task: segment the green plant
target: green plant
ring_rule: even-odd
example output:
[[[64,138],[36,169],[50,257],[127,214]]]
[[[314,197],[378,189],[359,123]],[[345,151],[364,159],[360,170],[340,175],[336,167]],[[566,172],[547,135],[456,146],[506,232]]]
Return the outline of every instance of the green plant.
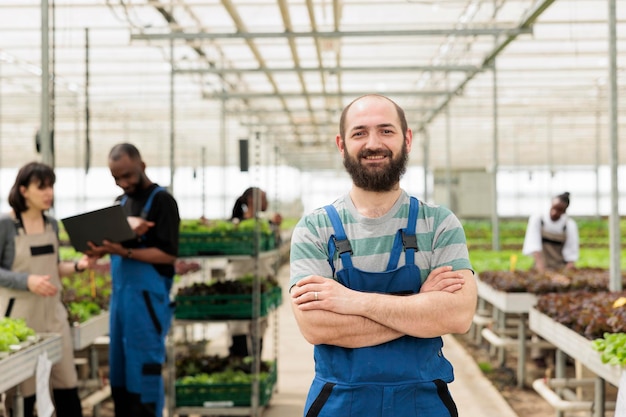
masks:
[[[491,270],[528,270],[532,265],[532,258],[523,256],[520,251],[508,250],[497,251],[476,249],[476,250],[469,250],[470,261],[475,272]]]
[[[474,270],[479,273],[483,271],[529,270],[533,263],[532,257],[523,255],[520,250],[505,250],[495,251],[483,249],[470,249],[469,254],[471,263]],[[587,248],[583,246],[580,250],[579,260],[575,263],[578,268],[596,268],[609,269],[610,265],[610,250],[607,248]],[[626,271],[626,249],[622,249],[620,259],[621,269]]]
[[[35,332],[32,328],[28,327],[24,319],[5,317],[0,319],[0,352],[4,352],[9,351],[12,345],[16,345],[25,340],[30,336],[34,336]]]
[[[478,365],[479,369],[484,373],[486,374],[489,373],[493,371],[493,366],[491,363],[487,362],[479,362]]]
[[[581,244],[588,248],[601,248],[605,249],[609,247],[610,232],[609,227],[609,220],[606,218],[575,218],[578,226]],[[522,246],[528,219],[505,218],[498,221],[499,237],[499,241],[501,248],[520,250]],[[491,220],[483,219],[485,220],[461,220],[470,249],[486,249],[492,247],[492,224]],[[623,237],[626,233],[626,219],[620,219],[620,232]]]
[[[605,333],[603,338],[599,338],[592,341],[591,344],[593,349],[601,353],[601,360],[603,363],[617,366],[626,366],[626,333]]]

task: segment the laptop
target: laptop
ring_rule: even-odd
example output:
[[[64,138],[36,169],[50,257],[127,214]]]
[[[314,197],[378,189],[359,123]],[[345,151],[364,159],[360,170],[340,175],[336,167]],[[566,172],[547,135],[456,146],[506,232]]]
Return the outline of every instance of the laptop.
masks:
[[[120,204],[100,209],[61,219],[70,239],[70,242],[77,251],[83,252],[89,249],[87,242],[90,241],[97,245],[101,245],[104,240],[120,243],[137,237],[128,223],[126,216]]]

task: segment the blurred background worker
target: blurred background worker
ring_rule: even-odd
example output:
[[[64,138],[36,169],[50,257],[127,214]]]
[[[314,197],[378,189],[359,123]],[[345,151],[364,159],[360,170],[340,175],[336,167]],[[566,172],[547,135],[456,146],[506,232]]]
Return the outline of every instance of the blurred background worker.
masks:
[[[278,213],[266,214],[268,206],[267,193],[263,190],[257,187],[249,187],[236,200],[232,210],[231,221],[238,223],[243,220],[255,218],[255,214],[259,217],[268,220],[271,228],[275,235],[276,239],[280,238],[279,229],[282,222],[282,216]],[[258,210],[256,210],[256,203],[258,203]],[[277,239],[277,246],[280,242]]]
[[[105,240],[100,247],[90,244],[91,250],[86,252],[95,256],[110,255],[112,284],[110,311],[109,377],[116,417],[162,417],[165,401],[165,393],[162,367],[166,360],[165,340],[173,315],[169,295],[175,273],[175,263],[178,253],[180,218],[177,201],[166,189],[151,181],[146,172],[146,166],[138,149],[131,143],[120,143],[111,148],[108,159],[110,172],[116,184],[124,193],[116,199],[123,207],[129,223],[138,238],[126,242],[116,243]]]
[[[568,191],[553,198],[549,212],[531,216],[528,222],[522,252],[526,255],[534,257],[534,264],[532,268],[538,272],[544,272],[548,270],[558,270],[566,268],[573,268],[579,256],[579,234],[576,222],[565,214],[570,203]]]
[[[566,192],[552,198],[550,210],[546,213],[531,216],[528,222],[522,251],[524,255],[533,256],[534,262],[532,269],[539,273],[543,273],[549,270],[560,270],[573,268],[579,256],[579,234],[576,222],[565,214],[570,203],[570,192]],[[530,351],[531,358],[537,368],[546,368],[547,350],[534,347]],[[537,343],[540,339],[534,334],[531,339]]]
[[[54,200],[54,187],[56,176],[51,166],[37,162],[31,162],[20,168],[8,197],[12,212],[0,216],[0,311],[3,316],[24,319],[27,325],[38,333],[59,333],[62,338],[62,359],[52,366],[50,380],[56,410],[58,417],[82,417],[82,409],[77,386],[78,382],[74,361],[73,343],[66,310],[61,297],[62,288],[61,277],[84,271],[92,263],[86,255],[76,262],[60,261],[58,232],[59,228],[56,219],[46,214],[52,207]],[[36,377],[31,377],[19,386],[24,400],[23,417],[33,416],[36,397]],[[6,406],[10,415],[14,416],[13,407],[14,389],[7,393]]]
[[[244,220],[265,217],[260,213],[266,213],[268,206],[267,195],[265,191],[257,187],[249,187],[238,197],[234,204],[230,221],[237,224]],[[224,277],[231,280],[237,279],[249,274],[258,274],[261,279],[274,278],[276,266],[274,257],[260,258],[257,265],[257,259],[251,259],[229,260]],[[229,350],[229,355],[243,357],[252,355],[249,337],[251,333],[251,321],[247,320],[228,321],[228,328],[231,334],[231,344]],[[268,220],[276,239],[276,244],[279,245],[280,231],[280,225],[283,217],[277,213],[273,213]],[[262,350],[262,337],[267,327],[267,317],[261,317],[259,321],[260,346]]]

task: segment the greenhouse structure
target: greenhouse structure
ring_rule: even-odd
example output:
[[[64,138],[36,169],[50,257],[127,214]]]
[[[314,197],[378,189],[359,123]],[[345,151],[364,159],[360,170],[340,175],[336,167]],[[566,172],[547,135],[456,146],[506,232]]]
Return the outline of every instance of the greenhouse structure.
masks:
[[[298,301],[301,258],[315,251],[344,266],[344,253],[356,254],[379,236],[358,228],[387,214],[396,200],[376,216],[367,216],[354,195],[355,187],[369,198],[399,190],[359,187],[354,171],[375,171],[381,165],[368,158],[396,156],[393,142],[362,143],[369,125],[357,125],[354,136],[344,135],[352,109],[385,96],[405,112],[410,149],[399,187],[426,207],[449,212],[460,221],[460,238],[421,212],[416,219],[415,257],[423,278],[409,297],[419,300],[427,291],[428,271],[449,264],[470,271],[459,293],[475,287],[476,305],[466,331],[440,331],[444,354],[454,370],[455,380],[447,384],[459,416],[626,417],[626,204],[626,77],[626,1],[611,0],[0,0],[0,313],[0,416],[28,416],[60,414],[69,400],[58,390],[55,374],[72,353],[82,411],[70,416],[262,416],[333,415],[314,391],[323,370],[321,354],[329,343],[315,343]],[[115,379],[131,378],[110,362],[128,343],[114,312],[123,292],[116,276],[131,264],[167,277],[171,317],[160,327],[164,360],[138,367],[144,386],[154,384],[155,403]],[[71,340],[58,331],[40,330],[19,306],[20,295],[58,298],[68,316]],[[16,184],[23,168],[33,161],[54,172],[54,195],[38,198],[28,184]],[[334,202],[362,234],[345,243],[324,210],[314,211]],[[168,210],[178,209],[179,224],[171,220],[169,235],[150,222],[151,203],[161,208],[167,194]],[[56,253],[59,267],[51,276],[57,288],[46,295],[38,255]],[[64,220],[112,207],[121,218],[108,214],[75,231]],[[464,263],[429,263],[448,246],[460,245]],[[552,267],[529,242],[535,222],[540,248],[558,251],[559,267]],[[48,219],[54,219],[55,245],[39,240],[22,259],[20,245],[48,232]],[[103,231],[86,254],[76,249],[85,228]],[[431,337],[365,319],[418,344]],[[343,346],[351,354],[397,342],[372,336],[371,345]],[[403,250],[400,269],[412,244],[410,224],[397,235]],[[560,202],[562,227],[554,233],[544,224]],[[320,396],[337,408],[339,393],[324,386]],[[412,219],[408,198],[394,221]],[[160,186],[146,204],[138,196],[154,183]],[[159,321],[144,288],[148,320]],[[53,189],[41,172],[35,190]],[[30,221],[34,202],[46,216]],[[310,293],[322,304],[327,285]],[[38,374],[46,364],[53,366],[53,379]],[[24,216],[16,212],[15,198],[25,199]],[[135,400],[154,408],[140,412],[130,406]],[[381,123],[375,129],[387,135],[395,126]],[[429,235],[446,243],[422,246]],[[365,148],[352,163],[348,149]],[[132,239],[112,238],[122,228]],[[36,398],[27,382],[38,383]],[[352,203],[336,203],[350,194]],[[350,288],[355,293],[378,291]]]

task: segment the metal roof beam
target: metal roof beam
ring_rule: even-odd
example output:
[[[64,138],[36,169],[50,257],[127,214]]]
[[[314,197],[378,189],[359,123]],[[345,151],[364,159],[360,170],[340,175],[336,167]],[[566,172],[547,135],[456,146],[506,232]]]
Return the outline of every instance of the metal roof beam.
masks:
[[[274,74],[267,70],[267,65],[264,57],[255,43],[253,38],[246,38],[245,41],[252,54],[255,58],[260,68],[262,68],[269,83],[276,96],[280,101],[287,115],[292,118],[287,104],[283,96],[279,93],[279,89],[273,75]],[[235,24],[238,33],[249,33],[245,24],[245,23],[239,14],[233,1],[234,0],[221,0],[222,5],[227,11],[229,15]],[[228,98],[228,93],[222,93],[221,96],[224,100]]]
[[[491,28],[435,29],[400,30],[362,31],[326,31],[290,32],[233,32],[223,33],[192,32],[142,33],[131,34],[131,40],[161,40],[180,39],[184,40],[219,39],[256,39],[279,38],[335,38],[358,37],[402,37],[435,36],[515,36],[534,33],[532,27],[508,27],[504,28],[492,27]]]
[[[289,11],[289,7],[286,0],[277,0],[283,21],[285,32],[293,32],[293,27]],[[315,118],[315,114],[313,108],[308,92],[308,86],[302,71],[297,71],[297,75],[308,107],[312,118]],[[294,68],[301,68],[300,59],[297,44],[295,38],[289,38],[288,41],[292,57]],[[268,71],[270,69],[266,67]]]
[[[240,109],[232,109],[226,110],[226,114],[231,114],[235,115],[248,114],[254,115],[257,114],[261,115],[274,114],[283,115],[285,114],[284,110],[280,109],[265,109],[245,108]],[[436,108],[432,107],[414,107],[408,106],[403,108],[405,113],[420,112],[425,112],[432,111]],[[309,108],[291,108],[290,111],[294,114],[301,113],[305,113],[309,112]],[[327,112],[334,112],[337,110],[327,109],[318,109],[316,110],[318,113]],[[338,109],[339,111],[342,109]]]
[[[292,123],[284,122],[283,123],[279,122],[241,122],[240,124],[241,126],[252,127],[260,126],[265,127],[269,127],[267,128],[274,127],[282,128],[284,127],[293,128],[294,126]],[[335,126],[331,126],[330,127],[328,123],[324,123],[309,121],[307,122],[299,122],[297,126],[304,127],[320,127],[331,128],[329,127],[335,128]]]
[[[465,72],[480,71],[481,67],[470,65],[413,65],[409,66],[374,66],[352,67],[308,67],[260,68],[200,68],[178,69],[173,70],[177,74],[194,74],[198,73],[223,74],[238,74],[262,72],[269,71],[274,73],[297,72],[315,72],[324,71],[328,73],[349,72],[402,72],[423,71],[434,72],[438,71],[443,72]]]
[[[440,112],[448,106],[454,96],[462,92],[465,87],[479,72],[474,73],[469,73],[466,78],[456,88],[454,93],[446,97],[438,107],[422,124],[421,128],[423,129],[435,119]],[[545,0],[539,4],[536,4],[534,8],[525,17],[519,27],[521,29],[532,29],[532,26],[546,9],[552,5],[557,0]],[[483,59],[482,68],[486,69],[492,66],[497,56],[512,42],[517,38],[518,34],[508,34],[504,40],[500,41],[488,55]]]
[[[303,98],[303,93],[299,92],[283,93],[278,94],[271,92],[231,92],[223,93],[217,92],[213,93],[209,92],[204,92],[202,96],[205,99],[251,99],[274,98],[286,99],[287,98]],[[419,91],[386,91],[380,93],[390,96],[403,96],[426,97],[455,94],[453,91],[441,90],[421,90]],[[373,93],[372,91],[352,91],[350,92],[337,93],[323,92],[309,92],[308,95],[312,97],[356,97]]]

